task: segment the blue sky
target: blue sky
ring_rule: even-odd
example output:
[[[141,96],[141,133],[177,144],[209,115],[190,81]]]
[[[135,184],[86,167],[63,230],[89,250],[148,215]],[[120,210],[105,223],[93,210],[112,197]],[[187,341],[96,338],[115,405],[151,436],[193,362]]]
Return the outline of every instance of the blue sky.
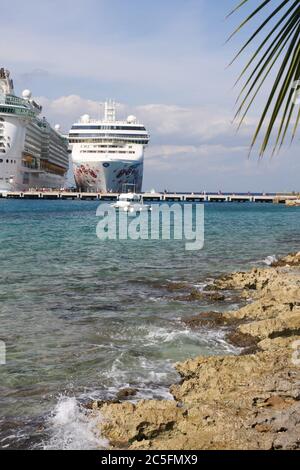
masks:
[[[119,117],[134,112],[147,126],[151,134],[151,143],[146,153],[144,188],[187,190],[281,191],[299,189],[299,141],[272,160],[267,157],[259,164],[256,153],[248,160],[248,147],[260,107],[266,95],[262,95],[242,130],[237,135],[231,122],[234,112],[234,103],[237,92],[232,87],[243,60],[228,69],[226,66],[251,29],[246,30],[227,45],[225,41],[229,34],[251,7],[257,4],[257,0],[249,0],[249,6],[227,21],[226,16],[237,0],[87,0],[83,2],[76,0],[14,0],[13,7],[9,0],[0,0],[1,12],[1,63],[13,73],[17,92],[29,87],[43,104],[45,115],[54,123],[59,122],[66,131],[79,116],[87,112],[97,118],[101,112],[100,103],[110,96],[119,102]]]

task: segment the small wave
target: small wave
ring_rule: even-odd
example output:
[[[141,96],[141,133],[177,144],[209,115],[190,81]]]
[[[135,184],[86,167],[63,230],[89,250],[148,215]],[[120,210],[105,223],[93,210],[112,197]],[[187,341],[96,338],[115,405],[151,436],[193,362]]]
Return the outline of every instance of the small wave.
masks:
[[[275,255],[270,255],[263,259],[250,261],[249,264],[252,265],[257,266],[259,263],[260,265],[263,264],[269,266],[271,266],[274,262],[278,261],[278,257]]]
[[[50,438],[48,442],[44,444],[44,450],[86,450],[106,448],[109,443],[101,437],[98,427],[101,421],[100,413],[94,416],[91,411],[84,409],[77,401],[75,397],[61,397],[48,421],[48,429],[50,434]]]
[[[174,330],[166,329],[161,327],[152,328],[145,338],[145,344],[151,345],[155,345],[159,343],[168,343],[175,344],[182,343],[180,344],[192,343],[196,344],[200,346],[205,344],[208,336],[202,329],[201,331],[193,330],[187,327],[172,329]],[[217,333],[215,333],[215,337],[217,340]]]
[[[120,390],[128,387],[136,389],[136,394],[132,400],[149,398],[152,399],[170,399],[169,388],[172,383],[177,380],[177,373],[173,366],[173,360],[169,360],[162,357],[149,357],[149,355],[134,355],[129,351],[124,351],[114,361],[111,368],[101,372],[101,381],[106,384],[105,389],[96,394],[89,394],[89,399],[95,399],[108,400],[115,399]]]
[[[152,399],[173,401],[174,399],[173,395],[169,392],[169,387],[158,386],[154,384],[147,384],[150,385],[144,384],[142,390],[137,392],[136,396],[130,401],[135,402],[142,399],[143,400],[147,399],[154,400]]]
[[[149,344],[151,344],[159,342],[167,343],[177,341],[187,337],[191,339],[192,335],[190,330],[186,329],[176,330],[170,330],[163,328],[157,327],[152,329],[145,338],[145,340],[149,342]]]
[[[215,354],[236,354],[241,350],[233,346],[225,339],[226,333],[222,328],[218,330],[207,328],[202,328],[198,330],[194,330],[186,327],[184,329],[171,331],[166,330],[162,328],[156,328],[149,332],[146,341],[153,344],[157,344],[157,342],[164,343],[171,345],[188,344],[193,348],[192,356],[200,355],[202,354],[211,355],[211,351],[213,350]],[[182,361],[188,358],[181,358]]]
[[[275,262],[278,261],[278,257],[277,259],[276,255],[269,255],[271,256],[267,256],[262,262],[267,265],[270,266]]]
[[[211,278],[209,278],[204,282],[193,283],[192,286],[193,287],[197,289],[201,292],[205,291],[207,288],[208,287],[212,285],[215,281],[215,279]]]

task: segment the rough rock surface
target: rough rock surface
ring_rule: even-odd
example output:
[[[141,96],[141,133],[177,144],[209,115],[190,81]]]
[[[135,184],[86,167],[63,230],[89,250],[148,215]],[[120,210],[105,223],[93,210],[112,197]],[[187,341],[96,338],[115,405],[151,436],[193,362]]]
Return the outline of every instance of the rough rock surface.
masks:
[[[228,340],[252,350],[257,349],[257,353],[235,356],[199,357],[177,364],[176,368],[182,380],[170,389],[175,401],[142,400],[134,404],[129,402],[105,404],[100,408],[104,420],[101,429],[102,434],[109,440],[112,448],[153,449],[300,449],[300,269],[300,253],[278,261],[275,268],[255,269],[248,273],[236,273],[216,281],[216,289],[238,289],[250,302],[239,310],[223,313],[209,312],[184,321],[190,328],[201,328],[209,325],[215,328],[229,327]]]
[[[292,254],[282,258],[279,260],[272,263],[273,268],[274,267],[289,266],[300,267],[300,252],[294,254]]]
[[[196,289],[194,289],[187,295],[183,295],[175,297],[174,300],[181,301],[191,302],[196,301],[202,301],[204,300],[216,302],[221,302],[225,300],[225,295],[221,293],[216,291],[214,292],[210,291],[206,292],[204,291],[200,291]]]

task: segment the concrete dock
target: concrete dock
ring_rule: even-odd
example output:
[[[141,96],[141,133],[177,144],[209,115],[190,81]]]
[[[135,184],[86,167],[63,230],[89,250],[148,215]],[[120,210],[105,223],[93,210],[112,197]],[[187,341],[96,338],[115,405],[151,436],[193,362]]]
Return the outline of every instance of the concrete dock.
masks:
[[[248,194],[237,194],[193,193],[141,193],[145,202],[192,202],[196,203],[207,202],[215,202],[222,203],[226,202],[255,203],[267,203],[284,204],[288,201],[298,200],[300,195],[294,194],[262,194],[258,195]],[[16,192],[0,193],[0,198],[29,200],[27,199],[38,200],[88,200],[111,201],[117,200],[119,194],[115,193],[74,192],[62,191],[29,191],[25,192]]]

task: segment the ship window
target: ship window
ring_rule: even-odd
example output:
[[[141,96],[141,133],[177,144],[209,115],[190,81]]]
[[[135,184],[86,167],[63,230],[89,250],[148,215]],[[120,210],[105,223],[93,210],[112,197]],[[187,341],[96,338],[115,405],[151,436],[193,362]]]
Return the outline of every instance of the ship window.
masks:
[[[146,130],[144,126],[128,126],[124,125],[120,126],[114,125],[116,126],[102,126],[96,125],[86,126],[78,125],[74,125],[73,127],[72,125],[72,130],[130,130],[144,131]]]
[[[3,159],[0,159],[0,163],[3,163]]]
[[[6,163],[9,163],[9,160],[7,158]]]

